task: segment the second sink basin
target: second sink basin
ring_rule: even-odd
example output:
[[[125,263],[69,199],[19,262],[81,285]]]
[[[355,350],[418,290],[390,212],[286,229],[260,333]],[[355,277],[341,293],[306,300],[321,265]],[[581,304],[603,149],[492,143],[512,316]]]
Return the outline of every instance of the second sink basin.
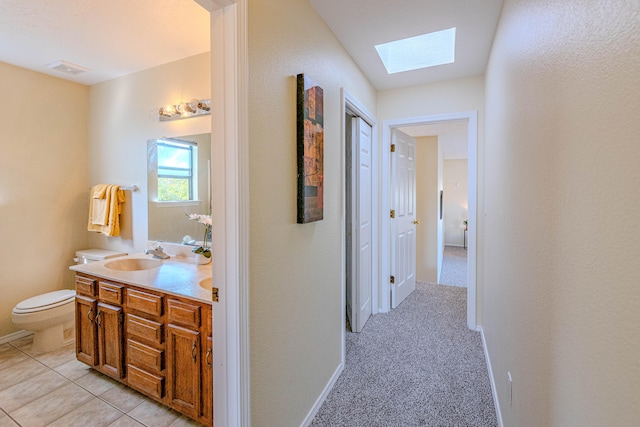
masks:
[[[200,280],[199,283],[200,287],[204,288],[206,290],[211,290],[212,288],[212,279],[211,277]]]
[[[130,271],[147,270],[159,267],[162,265],[162,261],[154,259],[138,258],[125,258],[107,262],[104,266],[110,269],[122,271]]]

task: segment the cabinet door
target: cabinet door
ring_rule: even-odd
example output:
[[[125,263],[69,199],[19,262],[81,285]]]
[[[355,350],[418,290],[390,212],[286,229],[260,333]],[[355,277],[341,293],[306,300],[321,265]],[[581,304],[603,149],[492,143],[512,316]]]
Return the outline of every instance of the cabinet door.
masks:
[[[124,378],[124,372],[123,341],[124,337],[123,332],[123,308],[102,303],[98,303],[98,313],[96,318],[96,322],[98,327],[98,341],[99,369],[105,374],[117,379]]]
[[[213,420],[213,341],[211,336],[207,337],[202,366],[203,371],[202,376],[202,416],[212,425],[211,421]]]
[[[76,354],[78,360],[92,366],[97,365],[98,361],[97,341],[96,338],[97,334],[95,320],[97,305],[97,301],[92,298],[81,296],[76,296]]]
[[[201,349],[201,339],[199,331],[191,330],[169,324],[167,328],[167,374],[168,396],[169,405],[184,414],[194,418],[199,417],[201,406],[201,395],[200,391],[201,385],[201,363],[200,359]]]

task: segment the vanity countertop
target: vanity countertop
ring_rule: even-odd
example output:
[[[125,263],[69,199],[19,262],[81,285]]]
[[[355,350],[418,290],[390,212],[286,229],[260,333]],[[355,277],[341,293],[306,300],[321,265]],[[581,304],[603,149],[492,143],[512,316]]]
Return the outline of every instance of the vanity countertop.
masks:
[[[211,288],[206,289],[200,286],[200,281],[212,277],[212,264],[196,265],[194,258],[173,256],[165,260],[156,260],[161,262],[161,266],[145,270],[130,271],[116,270],[105,267],[109,262],[128,258],[156,259],[151,255],[141,253],[121,257],[70,266],[70,270],[148,289],[161,291],[170,294],[186,297],[210,304],[212,300]]]

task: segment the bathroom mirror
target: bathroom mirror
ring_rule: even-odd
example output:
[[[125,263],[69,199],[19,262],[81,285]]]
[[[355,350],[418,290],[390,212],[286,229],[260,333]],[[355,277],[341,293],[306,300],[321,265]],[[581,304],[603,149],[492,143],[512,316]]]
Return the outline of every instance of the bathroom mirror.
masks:
[[[176,243],[182,243],[186,235],[197,242],[203,240],[204,226],[188,218],[188,214],[193,213],[206,214],[211,213],[211,169],[211,134],[202,134],[153,139],[148,141],[147,147],[148,195],[148,240]]]

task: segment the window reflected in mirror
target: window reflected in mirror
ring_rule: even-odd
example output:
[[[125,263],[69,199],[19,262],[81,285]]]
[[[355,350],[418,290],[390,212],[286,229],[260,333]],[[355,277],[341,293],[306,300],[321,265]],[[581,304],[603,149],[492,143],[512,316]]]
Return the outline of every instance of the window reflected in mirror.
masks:
[[[211,172],[211,147],[210,133],[149,140],[147,146],[148,162],[148,240],[178,243],[196,240],[201,233],[201,229],[195,221],[190,221],[187,215],[193,213],[207,214],[211,212],[210,182]]]
[[[198,151],[198,146],[190,142],[176,139],[161,139],[156,141],[157,151],[157,202],[192,201],[197,193],[197,165]]]

